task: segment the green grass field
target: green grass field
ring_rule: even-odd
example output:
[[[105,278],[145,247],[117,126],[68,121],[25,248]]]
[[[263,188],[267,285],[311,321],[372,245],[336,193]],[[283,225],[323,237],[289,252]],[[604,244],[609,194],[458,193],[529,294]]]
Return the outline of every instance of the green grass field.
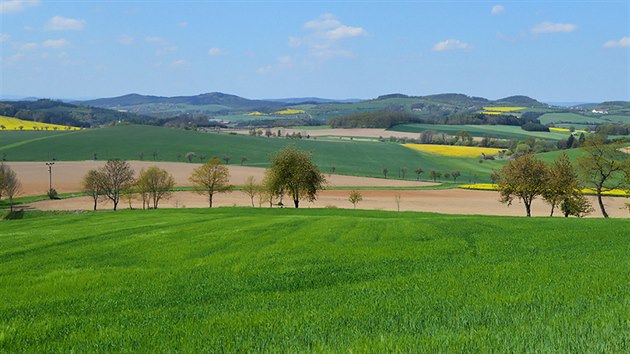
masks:
[[[530,137],[552,140],[568,139],[569,133],[553,132],[534,132],[526,131],[517,126],[493,125],[444,125],[422,124],[412,123],[395,126],[388,130],[404,132],[421,132],[429,130],[435,131],[451,135],[455,135],[462,130],[467,131],[471,136],[478,137],[491,137],[505,139],[519,138],[522,139]]]
[[[8,161],[45,161],[54,158],[66,161],[91,160],[95,152],[99,160],[118,158],[130,160],[139,160],[139,153],[144,152],[144,160],[150,160],[154,151],[158,152],[158,161],[177,161],[180,154],[180,161],[184,161],[186,152],[220,157],[231,156],[230,164],[239,164],[241,157],[248,157],[246,165],[264,167],[268,165],[270,155],[288,144],[294,144],[301,149],[313,152],[314,160],[324,172],[329,172],[332,165],[336,167],[335,173],[352,175],[382,177],[383,167],[389,170],[389,178],[397,178],[399,168],[408,168],[407,179],[415,179],[413,171],[420,166],[426,172],[422,177],[427,178],[428,172],[433,169],[443,172],[458,170],[463,174],[459,181],[475,180],[480,182],[489,180],[492,169],[500,165],[500,162],[485,162],[481,164],[475,158],[459,158],[438,156],[413,151],[395,143],[349,141],[337,141],[299,140],[197,132],[149,126],[119,126],[81,131],[61,136],[43,136],[39,134],[30,135],[20,131],[20,139],[8,138],[15,132],[0,132],[0,155],[5,154]]]
[[[630,268],[628,220],[488,217],[344,210],[221,208],[215,209],[100,212],[80,214],[27,214],[20,220],[0,220],[0,352],[304,352],[626,352],[630,341]]]

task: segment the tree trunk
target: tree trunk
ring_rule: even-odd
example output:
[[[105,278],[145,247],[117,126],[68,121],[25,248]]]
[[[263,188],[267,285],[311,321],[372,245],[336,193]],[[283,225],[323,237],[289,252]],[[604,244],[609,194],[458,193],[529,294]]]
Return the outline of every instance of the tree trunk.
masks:
[[[255,207],[254,202],[254,198],[252,195],[251,200],[252,207]]]
[[[531,217],[531,202],[527,203],[529,202],[524,201],[524,202],[526,209],[527,217]]]
[[[296,209],[299,208],[299,199],[294,199],[294,204]]]
[[[555,204],[552,204],[551,206],[551,210],[550,217],[553,217],[555,208]]]
[[[597,190],[597,196],[599,205],[601,210],[604,217],[607,218],[609,217],[608,213],[606,211],[602,198],[602,194],[601,187],[598,187]]]
[[[97,209],[97,200],[95,197],[94,202],[93,210],[96,211]]]
[[[115,200],[112,202],[114,203],[114,207],[113,210],[116,211],[117,209],[118,202],[119,201]]]
[[[213,193],[209,193],[209,208],[212,208],[213,198]]]

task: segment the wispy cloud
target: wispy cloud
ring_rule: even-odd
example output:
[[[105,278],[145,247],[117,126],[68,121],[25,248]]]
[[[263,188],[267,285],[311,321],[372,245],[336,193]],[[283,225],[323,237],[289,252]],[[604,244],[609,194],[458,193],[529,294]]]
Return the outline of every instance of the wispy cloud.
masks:
[[[121,35],[120,37],[119,35],[118,41],[120,44],[127,45],[132,45],[135,43],[135,39],[132,37],[128,35]]]
[[[566,33],[573,32],[577,29],[577,25],[569,23],[559,23],[547,22],[543,22],[538,24],[532,28],[532,33]]]
[[[604,48],[626,48],[630,47],[630,37],[622,37],[621,39],[617,40],[612,40],[606,41],[603,45]]]
[[[461,41],[457,39],[449,39],[439,42],[433,46],[433,51],[439,51],[437,52],[459,49],[469,49],[473,47],[469,44]]]
[[[69,18],[59,16],[55,16],[47,22],[46,29],[52,31],[80,30],[84,28],[86,24],[85,20]]]
[[[163,46],[168,45],[168,40],[167,42],[164,38],[155,36],[150,36],[145,38],[145,42],[156,45],[161,45]]]
[[[227,55],[228,53],[224,50],[220,48],[214,47],[208,49],[208,55],[211,56],[218,56]]]
[[[40,1],[38,0],[8,0],[6,1],[0,1],[0,14],[4,14],[17,13],[22,11],[28,8],[33,7],[38,5]]]
[[[25,43],[20,45],[19,48],[21,50],[26,50],[24,51],[32,50],[36,49],[38,47],[37,43],[29,42],[31,43]]]
[[[182,59],[178,59],[180,60],[173,61],[171,64],[171,66],[176,67],[182,67],[189,66],[190,64],[190,62],[186,60]]]
[[[0,33],[0,43],[3,42],[7,41],[12,37],[8,34],[4,33]]]
[[[49,48],[59,48],[67,46],[71,43],[65,39],[61,38],[59,39],[50,39],[43,42],[43,46]]]
[[[189,23],[186,21],[182,21],[178,23],[178,26],[183,28],[188,27]]]
[[[342,56],[351,56],[352,52],[341,47],[340,42],[343,40],[367,35],[367,31],[361,27],[349,26],[344,24],[340,21],[332,14],[323,14],[317,18],[307,22],[303,25],[304,29],[311,30],[312,33],[303,37],[289,37],[288,43],[289,47],[296,48],[303,46],[307,48],[310,56],[322,58],[328,58]]]
[[[273,71],[273,67],[269,65],[270,66],[266,66],[258,67],[256,70],[256,72],[259,74],[267,74]]]
[[[145,42],[154,45],[158,47],[155,52],[156,55],[160,56],[169,53],[174,52],[178,49],[177,48],[176,46],[172,45],[165,39],[161,37],[154,36],[150,36],[145,38]]]
[[[491,10],[491,14],[496,15],[503,13],[505,11],[505,7],[503,5],[497,4],[498,5],[494,5]]]

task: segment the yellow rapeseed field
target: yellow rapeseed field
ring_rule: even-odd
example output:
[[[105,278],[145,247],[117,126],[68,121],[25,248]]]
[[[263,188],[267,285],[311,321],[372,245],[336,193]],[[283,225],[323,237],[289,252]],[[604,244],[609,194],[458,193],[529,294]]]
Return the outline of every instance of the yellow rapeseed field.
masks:
[[[294,109],[286,109],[279,111],[275,112],[276,114],[283,115],[292,115],[305,113],[305,111],[304,110]]]
[[[490,184],[479,183],[475,184],[465,184],[459,185],[459,188],[467,189],[480,190],[497,190],[498,186],[495,184]],[[604,191],[603,190],[602,195],[613,196],[625,196],[630,195],[626,191],[618,189],[614,189],[610,190]],[[596,194],[596,190],[589,188],[584,188],[580,190],[584,194],[588,194],[592,195]]]
[[[569,132],[571,131],[567,128],[553,127],[549,127],[550,131],[561,132]],[[583,130],[575,130],[575,132],[582,133],[587,133],[587,131]]]
[[[484,107],[482,108],[486,111],[507,112],[518,111],[526,108],[528,107]]]
[[[489,115],[499,115],[503,114],[503,112],[493,111],[482,111],[481,113]]]
[[[255,112],[251,112],[246,114],[248,116],[261,116],[266,114],[256,111]]]
[[[494,155],[500,152],[503,149],[479,147],[459,146],[446,145],[424,144],[403,144],[403,146],[418,151],[426,152],[439,155],[457,157],[479,157],[482,153],[488,155]]]
[[[44,123],[22,120],[21,119],[3,116],[0,116],[0,131],[17,130],[79,130],[82,128],[61,125]]]

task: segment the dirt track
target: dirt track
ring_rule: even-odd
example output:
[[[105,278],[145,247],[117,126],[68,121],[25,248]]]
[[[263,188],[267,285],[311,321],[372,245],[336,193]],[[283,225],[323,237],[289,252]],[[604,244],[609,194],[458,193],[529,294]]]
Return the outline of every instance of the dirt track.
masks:
[[[395,200],[396,195],[400,195],[400,211],[419,211],[452,214],[506,215],[517,216],[524,216],[524,206],[516,201],[510,208],[498,202],[497,192],[454,189],[450,190],[362,190],[363,200],[356,206],[361,209],[398,210]],[[53,168],[53,186],[61,193],[79,191],[82,176],[90,169],[97,168],[103,165],[103,161],[84,161],[82,162],[56,162]],[[15,170],[23,185],[22,196],[44,194],[48,188],[48,173],[46,165],[42,162],[14,162],[8,164]],[[399,187],[432,185],[432,183],[336,175],[327,175],[331,186],[380,186]],[[168,170],[174,177],[178,186],[189,186],[188,176],[200,164],[165,162],[131,161],[131,165],[137,171],[150,166],[157,165]],[[92,201],[87,197],[59,200],[50,200],[33,203],[28,207],[44,210],[79,210],[92,208]],[[303,202],[301,208],[334,206],[341,208],[353,208],[348,199],[348,190],[326,190],[320,193],[317,201],[313,203]],[[176,192],[172,198],[161,203],[161,208],[207,207],[208,202],[206,197],[192,192]],[[251,206],[251,200],[242,192],[236,191],[231,193],[217,194],[214,199],[214,206]],[[262,168],[239,166],[229,166],[231,175],[231,183],[235,185],[242,184],[249,175],[261,180],[264,172]],[[628,217],[628,211],[624,205],[629,199],[608,197],[604,199],[611,217]],[[532,207],[533,216],[548,216],[550,207],[540,200],[536,200]],[[112,205],[107,202],[102,202],[98,209],[110,209]],[[120,208],[129,208],[127,200],[121,200]],[[133,201],[133,208],[141,208],[140,201]],[[292,207],[292,201],[285,199],[284,204]],[[600,212],[596,211],[591,216],[600,217]],[[589,196],[595,206],[595,199]],[[257,199],[254,204],[258,206]]]
[[[66,162],[58,161],[53,167],[53,186],[59,193],[63,193],[80,191],[82,178],[88,170],[102,167],[105,161],[90,161]],[[19,196],[41,195],[46,193],[49,187],[49,176],[47,167],[44,162],[9,162],[8,164],[17,174],[22,184],[22,192]],[[339,175],[326,175],[330,186],[386,186],[393,187],[434,185],[432,183],[426,182],[404,181],[389,179],[358,177]],[[136,174],[143,168],[158,166],[167,170],[174,176],[177,186],[190,186],[189,178],[195,168],[201,164],[191,163],[165,162],[135,161],[129,161]],[[260,182],[264,174],[264,168],[231,165],[229,166],[231,177],[230,183],[234,185],[242,185],[249,176],[253,176]]]

